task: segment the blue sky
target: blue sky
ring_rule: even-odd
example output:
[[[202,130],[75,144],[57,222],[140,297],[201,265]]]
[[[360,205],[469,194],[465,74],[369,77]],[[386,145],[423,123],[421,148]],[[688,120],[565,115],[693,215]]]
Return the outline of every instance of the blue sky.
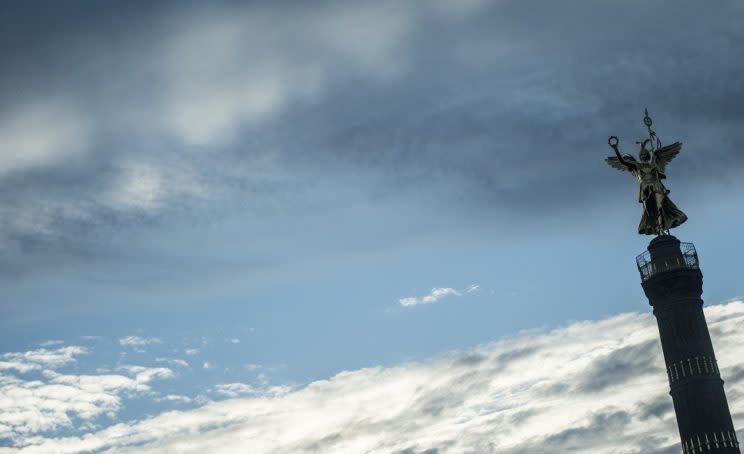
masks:
[[[662,142],[683,141],[682,152],[668,168],[670,195],[690,219],[673,233],[697,246],[705,277],[706,304],[726,303],[743,296],[740,261],[744,247],[735,237],[744,227],[741,210],[744,134],[741,129],[744,73],[741,67],[744,8],[733,0],[711,8],[692,2],[467,2],[220,2],[207,6],[189,2],[67,3],[27,2],[0,7],[0,107],[0,348],[6,410],[20,404],[9,397],[33,383],[112,382],[90,412],[44,425],[24,420],[4,434],[0,446],[32,453],[33,435],[48,440],[98,433],[117,423],[134,427],[171,410],[190,412],[237,399],[275,399],[275,408],[286,408],[323,383],[343,384],[345,375],[380,367],[384,375],[425,367],[482,347],[497,358],[500,342],[523,342],[524,332],[570,332],[579,320],[601,327],[620,314],[649,312],[633,261],[651,239],[635,234],[640,215],[635,180],[605,165],[608,135],[618,135],[625,152],[644,134],[643,109],[648,107]],[[400,452],[461,452],[446,443],[427,444],[424,433],[420,443],[395,448]],[[338,452],[393,452],[393,439],[353,450],[347,445]],[[88,449],[124,451],[138,444],[158,447],[158,438]],[[542,422],[544,447],[565,429]],[[588,427],[601,408],[576,416],[574,423]],[[481,452],[511,452],[514,439]],[[71,409],[88,397],[79,385],[80,400],[65,400]],[[311,437],[284,450],[308,449]],[[716,310],[739,312],[739,303],[729,303]],[[623,349],[620,341],[600,348]]]

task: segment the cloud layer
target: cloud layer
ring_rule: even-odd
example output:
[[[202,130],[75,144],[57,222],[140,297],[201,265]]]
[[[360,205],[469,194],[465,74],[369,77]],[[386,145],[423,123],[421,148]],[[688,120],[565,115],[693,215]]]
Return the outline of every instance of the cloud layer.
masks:
[[[670,453],[679,451],[676,426],[654,319],[651,315],[631,313],[593,322],[578,322],[550,332],[534,331],[466,351],[452,353],[430,361],[342,372],[327,380],[316,381],[296,390],[279,387],[258,388],[247,384],[229,383],[215,386],[215,394],[231,399],[212,402],[190,411],[170,411],[147,419],[114,425],[77,436],[53,438],[33,435],[46,427],[28,425],[12,434],[17,449],[0,449],[4,453],[75,453],[79,452],[156,453],[231,453],[247,449],[254,453],[286,452],[436,454],[472,452],[487,453],[558,452],[597,453]],[[705,308],[736,427],[744,425],[744,369],[739,362],[744,352],[744,335],[739,328],[744,321],[744,301]],[[125,380],[136,388],[162,373],[144,369],[131,370],[136,378]],[[53,376],[51,381],[78,384],[85,380]],[[17,396],[5,394],[3,406],[18,405]],[[115,406],[96,404],[97,411],[115,411]],[[109,379],[85,378],[100,387]],[[33,387],[14,377],[12,386]],[[189,398],[171,395],[171,400]],[[85,407],[78,414],[87,416]]]
[[[503,228],[527,215],[536,227],[556,209],[590,211],[604,192],[626,190],[628,205],[633,203],[632,181],[609,177],[602,160],[607,134],[619,134],[628,145],[642,133],[641,108],[649,106],[664,140],[684,140],[685,160],[674,163],[674,175],[688,179],[690,189],[726,182],[740,174],[742,69],[733,63],[741,56],[741,3],[729,0],[712,9],[695,2],[570,2],[566,6],[544,1],[528,6],[520,2],[382,2],[366,5],[327,1],[314,4],[215,4],[206,10],[192,4],[125,9],[67,5],[41,13],[20,8],[7,12],[12,23],[2,41],[4,76],[0,81],[0,242],[0,272],[13,276],[71,263],[128,262],[181,264],[178,245],[128,236],[155,228],[170,231],[185,223],[199,227],[241,212],[234,230],[248,237],[261,236],[267,250],[242,251],[272,264],[286,255],[282,225],[309,225],[303,245],[319,243],[319,236],[307,232],[328,232],[323,251],[369,246],[365,241],[392,242],[409,230],[426,231],[460,218],[463,212],[475,223],[484,212],[493,213]],[[213,268],[229,251],[212,241],[200,261]],[[238,241],[238,237],[201,231],[194,235]],[[194,237],[174,235],[183,244],[194,244]],[[159,268],[141,273],[166,273]]]

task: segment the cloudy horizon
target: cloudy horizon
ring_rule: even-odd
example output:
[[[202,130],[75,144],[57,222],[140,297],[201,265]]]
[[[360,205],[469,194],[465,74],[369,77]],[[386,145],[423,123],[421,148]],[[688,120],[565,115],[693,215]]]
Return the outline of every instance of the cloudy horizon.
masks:
[[[199,452],[228,453],[250,448],[251,452],[397,453],[494,452],[640,452],[657,454],[679,452],[675,419],[654,318],[648,313],[624,313],[603,320],[577,322],[552,330],[533,330],[490,343],[420,361],[342,371],[326,379],[303,384],[269,385],[260,366],[246,365],[240,375],[251,382],[219,383],[192,396],[168,392],[192,370],[203,366],[182,352],[179,358],[163,359],[142,350],[136,361],[149,361],[151,365],[121,365],[87,374],[80,369],[98,345],[53,347],[3,355],[0,368],[4,372],[0,392],[5,398],[0,424],[0,437],[13,440],[16,449],[0,448],[0,452],[43,453],[112,452]],[[706,307],[706,314],[736,427],[744,425],[744,368],[740,363],[744,336],[738,328],[744,319],[744,301],[737,300]],[[170,409],[150,416],[121,418],[122,410],[138,399],[170,404]]]
[[[671,197],[690,219],[672,233],[698,247],[708,313],[721,329],[714,341],[721,355],[735,355],[737,335],[722,314],[739,317],[743,292],[739,263],[744,246],[735,236],[744,229],[740,183],[744,174],[744,65],[744,5],[732,0],[710,6],[691,1],[495,1],[259,2],[51,2],[34,0],[0,5],[0,413],[7,416],[0,424],[0,452],[157,452],[217,449],[213,443],[254,443],[255,452],[270,451],[268,436],[281,437],[284,451],[425,453],[562,451],[584,443],[598,452],[674,452],[676,430],[665,403],[653,411],[634,401],[596,403],[565,414],[539,387],[594,376],[600,389],[568,390],[578,403],[630,382],[655,399],[664,392],[656,336],[634,260],[651,239],[635,233],[641,213],[635,179],[606,165],[608,135],[617,135],[624,153],[646,132],[641,119],[647,107],[663,143],[683,142],[682,152],[666,170]],[[520,383],[498,370],[498,364],[543,359],[546,338],[573,351],[553,354],[573,364],[550,380],[534,366]],[[740,422],[738,364],[732,359],[723,378]],[[626,431],[624,451],[590,430],[599,425]],[[598,364],[636,367],[640,378],[600,376]],[[313,428],[288,432],[292,411],[318,422]],[[653,427],[664,433],[638,446],[634,437]],[[524,422],[524,428],[498,432],[499,423]],[[378,395],[391,396],[388,409],[372,404]],[[325,404],[330,412],[327,422],[312,412]],[[261,422],[261,434],[247,428],[251,419]],[[423,430],[414,420],[428,421],[435,431]],[[163,421],[182,417],[170,430]]]

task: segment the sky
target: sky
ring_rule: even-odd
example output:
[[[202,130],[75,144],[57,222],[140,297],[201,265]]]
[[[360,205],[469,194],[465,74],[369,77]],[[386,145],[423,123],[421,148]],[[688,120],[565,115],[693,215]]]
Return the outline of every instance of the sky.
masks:
[[[711,6],[691,1],[451,1],[287,2],[3,2],[0,14],[0,453],[155,452],[315,452],[416,454],[542,452],[679,452],[655,325],[634,262],[651,238],[635,233],[641,214],[634,178],[606,166],[608,136],[617,135],[624,153],[646,134],[641,118],[647,107],[662,143],[683,142],[682,152],[667,168],[669,195],[690,219],[672,233],[696,245],[705,277],[703,298],[736,427],[744,428],[744,377],[737,321],[744,315],[739,233],[744,227],[741,180],[744,175],[744,4],[731,0]]]

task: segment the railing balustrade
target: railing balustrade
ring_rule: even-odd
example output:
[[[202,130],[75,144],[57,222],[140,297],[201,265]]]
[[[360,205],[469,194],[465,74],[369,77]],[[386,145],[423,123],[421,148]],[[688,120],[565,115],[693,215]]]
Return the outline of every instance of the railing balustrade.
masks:
[[[636,257],[637,266],[643,283],[655,275],[669,271],[680,269],[699,269],[699,260],[693,243],[680,243],[680,254],[668,257],[652,259],[651,254],[647,251],[641,254]]]

